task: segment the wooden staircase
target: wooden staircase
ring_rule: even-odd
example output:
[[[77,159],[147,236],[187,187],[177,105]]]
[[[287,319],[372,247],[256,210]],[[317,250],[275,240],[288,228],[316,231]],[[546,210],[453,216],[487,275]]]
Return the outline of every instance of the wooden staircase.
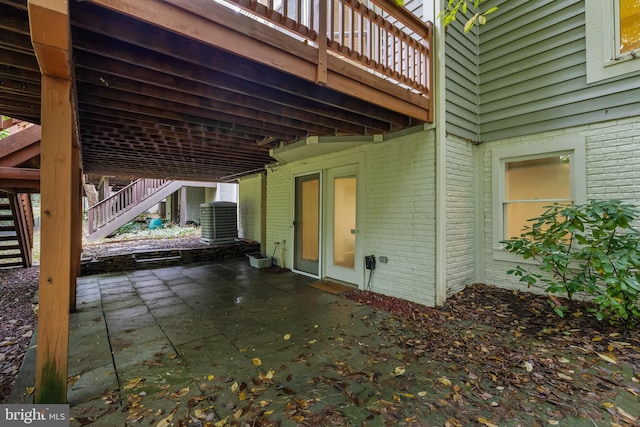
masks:
[[[39,126],[13,119],[6,119],[1,121],[0,128],[9,130],[9,136],[0,139],[0,269],[20,267],[30,267],[32,262],[34,217],[29,193],[39,192],[39,170],[41,130]]]
[[[29,195],[27,194],[20,194],[0,192],[0,269],[19,267],[30,267],[32,263],[33,235],[33,213]]]
[[[88,241],[95,240],[107,237],[115,233],[118,229],[170,195],[183,187],[196,187],[211,186],[211,183],[187,181],[173,181],[162,179],[141,179],[137,180],[93,206],[89,207],[88,214]]]

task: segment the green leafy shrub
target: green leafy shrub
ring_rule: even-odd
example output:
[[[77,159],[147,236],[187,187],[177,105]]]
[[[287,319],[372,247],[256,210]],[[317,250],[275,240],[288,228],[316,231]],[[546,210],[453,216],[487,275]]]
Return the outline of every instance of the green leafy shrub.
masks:
[[[578,294],[591,296],[595,305],[594,314],[599,320],[606,319],[612,323],[619,323],[628,328],[636,326],[640,323],[640,234],[631,226],[638,213],[635,207],[616,200],[595,201],[579,206],[554,205],[546,207],[546,211],[539,217],[528,220],[533,223],[519,236],[501,242],[507,251],[521,255],[526,259],[532,259],[543,273],[519,266],[507,272],[529,286],[541,282],[547,285],[546,292],[553,294],[566,294],[569,299]],[[561,317],[567,309],[560,304],[558,299],[550,295],[553,308]]]
[[[133,233],[139,231],[141,228],[141,224],[135,221],[131,221],[119,228],[115,234],[118,235]]]

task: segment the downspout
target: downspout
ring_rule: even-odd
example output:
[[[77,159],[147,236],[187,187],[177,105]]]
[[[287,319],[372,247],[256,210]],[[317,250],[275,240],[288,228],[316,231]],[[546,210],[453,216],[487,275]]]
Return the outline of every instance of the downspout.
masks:
[[[445,87],[445,46],[444,39],[445,35],[443,22],[438,18],[442,1],[434,1],[432,14],[434,22],[433,48],[434,74],[433,84],[435,139],[435,199],[436,223],[435,238],[435,274],[435,306],[443,306],[447,297],[446,246],[447,242],[446,235],[447,226],[446,215],[446,178],[447,174],[446,163],[447,159],[446,150],[446,110]]]

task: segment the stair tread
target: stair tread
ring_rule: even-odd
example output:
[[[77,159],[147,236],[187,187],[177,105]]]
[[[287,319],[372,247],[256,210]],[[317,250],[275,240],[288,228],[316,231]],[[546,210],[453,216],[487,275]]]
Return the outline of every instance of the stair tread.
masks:
[[[23,267],[25,265],[21,262],[13,262],[9,263],[0,263],[0,269],[15,268],[19,267]]]
[[[21,249],[19,245],[0,245],[0,251],[11,250],[19,250]]]

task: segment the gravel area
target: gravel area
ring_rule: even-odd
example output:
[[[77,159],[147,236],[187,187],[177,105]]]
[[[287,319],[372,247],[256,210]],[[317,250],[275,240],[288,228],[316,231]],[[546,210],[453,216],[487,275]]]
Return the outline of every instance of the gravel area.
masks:
[[[153,250],[160,249],[205,248],[210,246],[208,242],[203,241],[200,236],[191,236],[187,237],[177,237],[169,239],[149,239],[127,240],[104,240],[97,243],[86,243],[83,247],[83,257],[96,258],[103,256],[115,255],[129,253],[137,251]]]

